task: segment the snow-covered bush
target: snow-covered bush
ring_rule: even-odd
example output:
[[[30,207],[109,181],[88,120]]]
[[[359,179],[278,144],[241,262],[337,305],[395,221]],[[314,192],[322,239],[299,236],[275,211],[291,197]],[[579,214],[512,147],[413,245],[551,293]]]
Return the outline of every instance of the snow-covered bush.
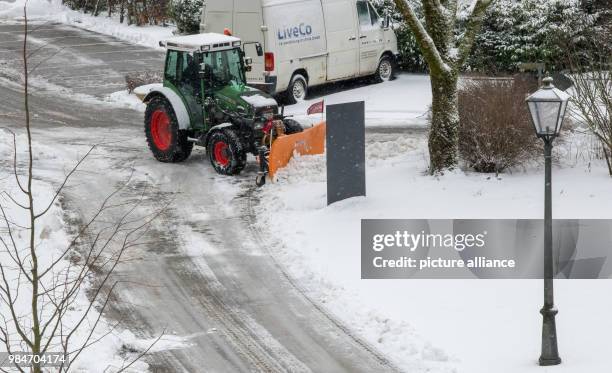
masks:
[[[599,52],[593,52],[586,56],[574,56],[570,59],[572,87],[572,102],[570,106],[570,111],[574,120],[588,128],[597,140],[600,146],[597,150],[606,161],[610,177],[612,175],[612,55],[609,44],[603,45],[598,41],[592,41]]]
[[[589,15],[582,7],[582,0],[551,0],[547,1],[535,0],[497,0],[488,11],[482,33],[478,36],[468,65],[471,69],[487,72],[501,72],[516,71],[520,62],[545,62],[549,71],[562,68],[564,57],[564,49],[569,44],[576,44],[593,33],[599,14],[598,10]]]
[[[140,86],[156,83],[163,83],[163,77],[161,72],[150,72],[148,71],[146,72],[130,73],[126,74],[125,79],[126,83],[126,87],[129,93],[133,93],[134,89]]]
[[[172,0],[170,12],[172,17],[175,21],[179,33],[184,34],[195,34],[199,33],[199,30],[201,14],[204,2],[203,0]]]
[[[502,172],[508,168],[518,166],[529,160],[534,159],[540,148],[537,138],[534,134],[530,119],[530,115],[524,101],[526,94],[533,91],[537,88],[537,81],[518,77],[513,79],[497,79],[473,80],[465,82],[459,92],[459,113],[460,117],[459,140],[459,152],[462,160],[466,162],[467,166],[479,172]]]

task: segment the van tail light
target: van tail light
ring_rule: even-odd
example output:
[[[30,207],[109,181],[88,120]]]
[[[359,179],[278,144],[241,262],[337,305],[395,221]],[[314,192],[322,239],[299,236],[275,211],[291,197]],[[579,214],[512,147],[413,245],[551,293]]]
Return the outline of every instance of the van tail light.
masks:
[[[274,53],[268,52],[267,52],[265,54],[265,70],[266,72],[270,72],[274,71],[275,67],[275,60]]]

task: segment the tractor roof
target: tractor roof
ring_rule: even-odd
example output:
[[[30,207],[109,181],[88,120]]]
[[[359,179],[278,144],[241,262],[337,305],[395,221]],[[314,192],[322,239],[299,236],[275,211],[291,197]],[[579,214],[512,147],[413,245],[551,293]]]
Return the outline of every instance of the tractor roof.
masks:
[[[230,49],[241,45],[240,39],[235,37],[216,33],[202,33],[204,34],[199,34],[184,36],[180,36],[160,41],[160,46],[164,47],[168,49],[192,52],[199,51],[210,51]]]

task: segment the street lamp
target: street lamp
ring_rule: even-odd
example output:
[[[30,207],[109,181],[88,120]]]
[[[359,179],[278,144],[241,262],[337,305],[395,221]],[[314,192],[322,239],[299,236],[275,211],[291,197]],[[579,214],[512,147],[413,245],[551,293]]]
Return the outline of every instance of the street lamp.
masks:
[[[553,276],[552,217],[551,174],[551,165],[552,143],[559,133],[562,125],[570,96],[564,92],[554,87],[552,78],[548,77],[543,80],[543,86],[537,91],[526,99],[531,115],[533,124],[538,137],[543,139],[545,147],[545,211],[544,234],[544,305],[540,312],[543,317],[542,340],[541,355],[538,362],[542,366],[557,365],[561,363],[558,351],[555,318],[557,311],[554,306]]]

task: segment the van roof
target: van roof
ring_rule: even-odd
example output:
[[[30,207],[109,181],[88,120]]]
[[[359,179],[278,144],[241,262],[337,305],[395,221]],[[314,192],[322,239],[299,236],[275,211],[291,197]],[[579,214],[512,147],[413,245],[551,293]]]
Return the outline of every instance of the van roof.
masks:
[[[159,45],[168,49],[192,52],[197,51],[209,51],[229,49],[240,46],[241,42],[239,38],[216,33],[202,33],[204,34],[199,34],[183,36],[179,36],[161,41]]]

